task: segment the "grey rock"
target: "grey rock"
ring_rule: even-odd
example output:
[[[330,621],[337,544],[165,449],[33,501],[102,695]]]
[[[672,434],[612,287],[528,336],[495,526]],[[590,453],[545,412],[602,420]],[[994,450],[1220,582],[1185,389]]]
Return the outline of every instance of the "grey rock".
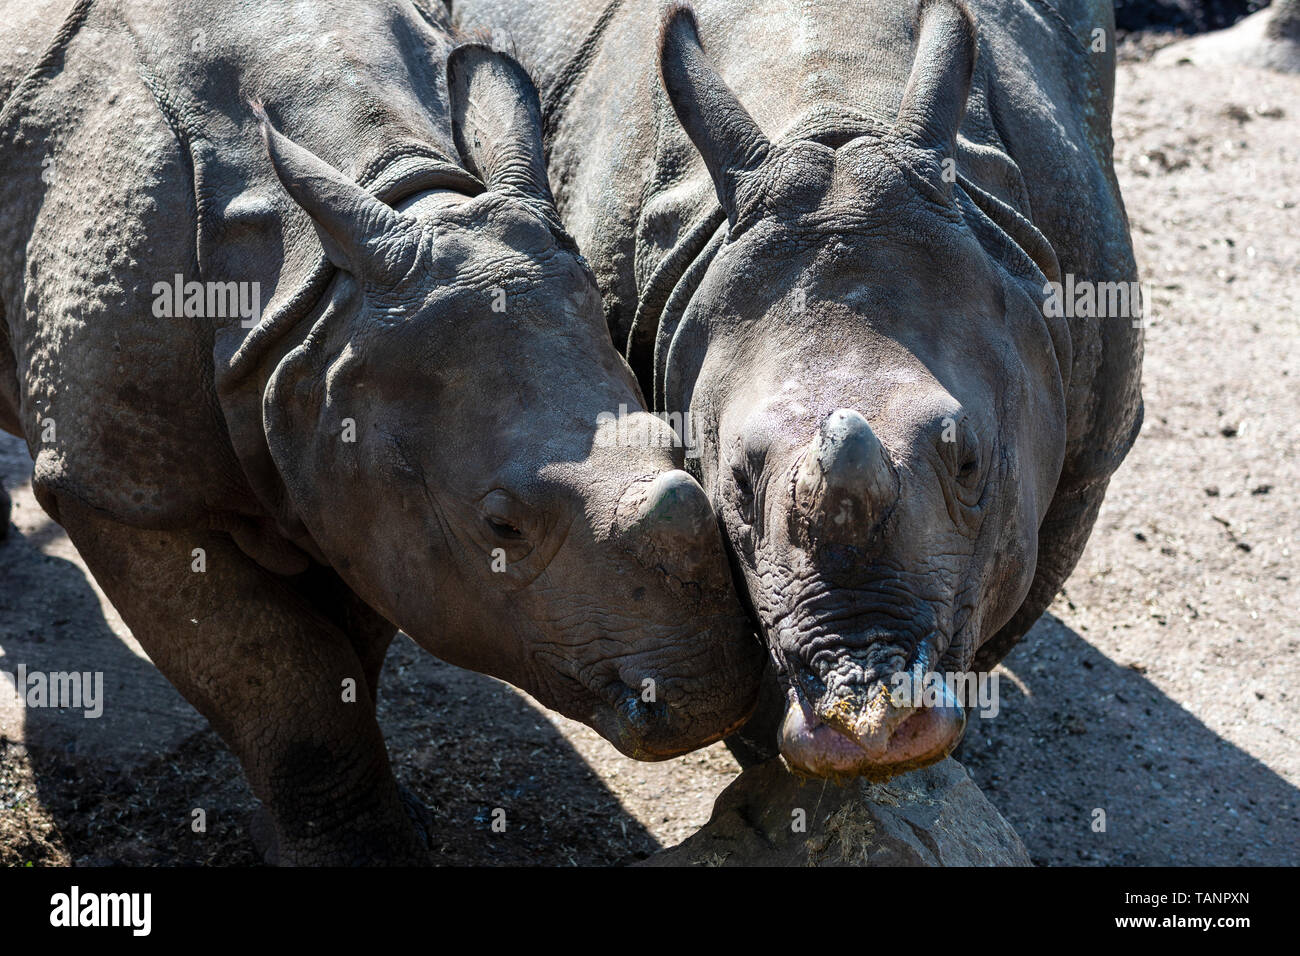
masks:
[[[1016,832],[989,802],[962,765],[952,758],[880,784],[857,779],[841,786],[827,781],[805,781],[788,772],[778,758],[744,771],[719,797],[709,822],[689,838],[637,865],[651,866],[828,866],[837,867],[932,866],[1031,866],[1028,853]],[[796,832],[796,821],[803,818],[806,829]]]
[[[1200,66],[1244,66],[1290,73],[1300,72],[1300,2],[1296,0],[1279,0],[1270,6],[1249,16],[1227,29],[1179,42],[1159,51],[1153,59],[1157,66],[1173,66],[1189,63]]]

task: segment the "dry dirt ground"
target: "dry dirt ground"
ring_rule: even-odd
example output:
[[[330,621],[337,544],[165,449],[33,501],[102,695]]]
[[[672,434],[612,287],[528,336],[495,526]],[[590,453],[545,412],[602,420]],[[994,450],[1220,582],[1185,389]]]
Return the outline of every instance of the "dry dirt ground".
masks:
[[[974,722],[960,756],[1040,864],[1300,864],[1300,718],[1300,614],[1295,597],[1300,521],[1300,363],[1300,78],[1243,71],[1232,74],[1128,62],[1121,67],[1115,128],[1117,159],[1144,281],[1154,295],[1145,366],[1146,428],[1112,487],[1088,551],[1059,601],[1004,664],[1000,715]],[[109,704],[98,721],[56,710],[20,710],[0,684],[0,863],[254,863],[244,823],[254,804],[235,763],[205,724],[154,670],[95,588],[65,537],[39,510],[25,485],[30,464],[20,443],[0,436],[0,476],[15,494],[15,528],[0,551],[0,670],[103,670]],[[436,813],[441,854],[448,863],[594,864],[630,861],[683,838],[701,824],[738,767],[721,745],[664,765],[628,761],[582,726],[547,713],[505,685],[437,662],[403,638],[394,646],[386,673],[382,717],[399,777]],[[206,833],[192,831],[193,810],[206,811]],[[506,810],[506,832],[491,830],[495,808]]]

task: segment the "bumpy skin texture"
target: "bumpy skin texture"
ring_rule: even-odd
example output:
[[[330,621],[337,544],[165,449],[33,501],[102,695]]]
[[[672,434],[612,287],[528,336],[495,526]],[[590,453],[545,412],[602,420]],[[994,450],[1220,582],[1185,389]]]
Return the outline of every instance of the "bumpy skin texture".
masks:
[[[769,0],[699,0],[693,7],[600,0],[456,0],[458,25],[489,28],[528,64],[542,91],[556,202],[597,273],[611,330],[657,407],[691,414],[705,442],[697,474],[724,522],[735,564],[787,692],[779,743],[790,764],[809,774],[884,777],[943,757],[959,740],[964,716],[950,695],[922,711],[886,693],[897,674],[993,667],[1041,614],[1078,561],[1109,480],[1141,427],[1141,328],[1128,313],[1103,319],[1047,315],[1045,283],[1071,273],[1076,283],[1132,283],[1136,276],[1126,217],[1112,168],[1110,122],[1114,72],[1113,12],[1105,0],[972,0],[968,3],[835,0],[803,5]],[[762,706],[744,741],[750,756],[771,750],[782,715]]]
[[[720,738],[749,715],[763,658],[736,598],[714,514],[663,423],[646,414],[632,372],[607,341],[596,285],[556,215],[543,164],[537,95],[518,63],[481,45],[454,47],[443,13],[408,3],[191,4],[120,2],[9,4],[0,20],[0,310],[0,426],[28,440],[38,500],[61,523],[149,655],[235,750],[269,815],[268,854],[279,863],[415,861],[424,855],[390,771],[374,711],[380,665],[397,625],[443,659],[515,682],[550,707],[591,724],[628,755],[659,760]],[[157,285],[183,281],[260,283],[262,311],[246,329],[237,314],[159,315]]]

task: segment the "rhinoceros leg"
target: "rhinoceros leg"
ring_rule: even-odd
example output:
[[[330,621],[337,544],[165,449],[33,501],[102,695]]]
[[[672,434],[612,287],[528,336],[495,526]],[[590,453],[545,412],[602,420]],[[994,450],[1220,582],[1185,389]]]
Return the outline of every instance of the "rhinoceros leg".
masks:
[[[380,674],[388,648],[397,632],[396,628],[357,597],[332,569],[314,565],[309,571],[293,578],[294,589],[306,599],[311,606],[323,614],[347,636],[360,663],[368,692],[367,703],[373,713],[378,700]]]
[[[63,495],[54,510],[97,580],[159,669],[210,722],[241,762],[252,789],[265,806],[272,828],[272,862],[310,865],[427,862],[428,857],[403,805],[374,713],[373,683],[379,675],[374,646],[359,648],[311,595],[323,582],[278,577],[251,560],[223,532],[146,532],[104,520]],[[195,548],[204,549],[205,571],[194,571]]]

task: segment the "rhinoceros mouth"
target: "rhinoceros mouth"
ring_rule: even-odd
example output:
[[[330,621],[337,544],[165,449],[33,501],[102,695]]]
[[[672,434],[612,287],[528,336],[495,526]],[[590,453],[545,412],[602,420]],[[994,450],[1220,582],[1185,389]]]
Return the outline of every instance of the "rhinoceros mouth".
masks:
[[[839,781],[859,777],[874,782],[880,782],[943,760],[956,748],[964,733],[965,713],[959,705],[947,708],[917,708],[905,714],[883,733],[856,734],[826,722],[797,693],[791,696],[781,730],[780,749],[783,760],[792,771],[802,776],[827,778]]]
[[[657,761],[671,759],[716,742],[735,732],[748,721],[757,703],[757,697],[732,720],[711,733],[698,733],[696,718],[679,716],[671,707],[662,702],[643,700],[642,693],[617,679],[598,691],[593,691],[600,699],[593,707],[587,722],[624,755],[643,761]]]
[[[954,751],[965,730],[965,713],[959,701],[945,690],[935,702],[904,701],[892,693],[899,678],[906,676],[924,682],[950,645],[946,632],[934,627],[934,611],[892,606],[887,613],[822,607],[817,613],[793,614],[774,636],[788,700],[780,734],[780,751],[790,769],[802,775],[838,779],[861,777],[878,782],[938,761]]]
[[[651,762],[672,759],[717,742],[738,730],[748,721],[751,713],[746,713],[732,723],[709,735],[682,739],[679,735],[670,733],[667,740],[661,740],[654,732],[654,728],[649,728],[649,732],[628,720],[621,708],[601,706],[593,711],[589,722],[594,729],[624,755],[637,760]]]

